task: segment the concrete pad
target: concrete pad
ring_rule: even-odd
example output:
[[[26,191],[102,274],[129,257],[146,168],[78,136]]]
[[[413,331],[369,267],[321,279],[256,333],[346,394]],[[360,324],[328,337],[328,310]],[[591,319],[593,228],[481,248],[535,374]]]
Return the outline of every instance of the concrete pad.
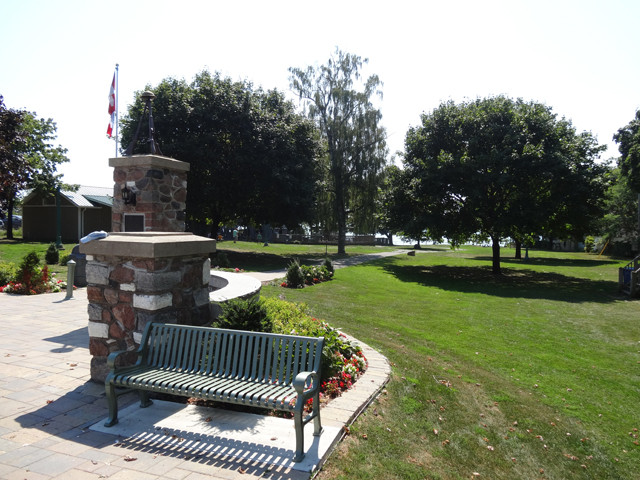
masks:
[[[295,432],[293,420],[164,401],[156,400],[150,408],[142,408],[136,403],[119,411],[119,423],[110,428],[104,427],[105,419],[90,427],[91,430],[125,437],[128,444],[157,444],[163,448],[174,448],[187,449],[204,454],[216,454],[280,466],[306,472],[314,471],[341,434],[341,428],[334,426],[324,426],[324,432],[318,437],[313,436],[313,421],[304,428],[304,459],[297,463],[292,461],[295,451]]]

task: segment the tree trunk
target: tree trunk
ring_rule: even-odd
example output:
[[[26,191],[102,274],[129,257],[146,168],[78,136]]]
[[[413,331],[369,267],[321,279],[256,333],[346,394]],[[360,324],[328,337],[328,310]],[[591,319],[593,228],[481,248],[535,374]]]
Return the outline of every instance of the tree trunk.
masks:
[[[8,204],[7,213],[7,228],[6,226],[7,234],[7,240],[14,240],[13,231],[13,222],[14,200],[14,194],[10,193]]]
[[[522,259],[522,251],[521,253],[522,242],[518,240],[515,240],[515,259]]]
[[[389,245],[390,246],[394,246],[393,241],[393,234],[389,233],[387,234]]]
[[[346,254],[346,211],[345,198],[346,194],[342,175],[340,169],[336,169],[333,174],[334,175],[335,193],[335,200],[338,230],[338,254],[342,255]]]
[[[500,238],[492,236],[491,238],[492,242],[492,255],[493,253],[492,262],[492,273],[495,275],[501,275],[500,256]]]

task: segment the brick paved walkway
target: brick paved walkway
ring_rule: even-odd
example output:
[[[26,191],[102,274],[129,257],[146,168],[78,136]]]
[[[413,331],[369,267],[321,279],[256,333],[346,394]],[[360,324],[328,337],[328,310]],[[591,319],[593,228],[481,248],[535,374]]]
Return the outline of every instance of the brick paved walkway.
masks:
[[[308,479],[310,474],[253,461],[236,459],[213,454],[195,454],[187,448],[169,451],[153,442],[133,447],[111,435],[90,430],[89,426],[105,418],[107,414],[104,386],[89,382],[89,366],[86,289],[78,289],[71,300],[65,300],[65,293],[28,296],[0,294],[0,314],[3,330],[0,340],[0,478],[7,480],[56,480],[131,479],[142,480],[163,479],[186,480],[244,479],[255,477],[274,479]],[[323,425],[349,425],[385,384],[391,371],[383,355],[363,346],[371,366],[353,389],[331,403],[322,410]],[[127,394],[120,399],[121,409],[138,399],[132,394]]]

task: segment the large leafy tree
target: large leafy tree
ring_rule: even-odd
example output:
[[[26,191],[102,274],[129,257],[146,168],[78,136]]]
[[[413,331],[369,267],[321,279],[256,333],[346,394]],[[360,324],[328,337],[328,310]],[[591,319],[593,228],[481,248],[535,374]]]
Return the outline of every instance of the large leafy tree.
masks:
[[[637,110],[634,118],[629,124],[619,129],[613,138],[619,144],[618,146],[621,156],[619,160],[620,174],[627,179],[631,188],[636,192],[640,192],[640,110]]]
[[[629,189],[637,194],[637,216],[638,216],[636,228],[640,230],[640,110],[637,110],[634,119],[627,125],[618,130],[613,138],[618,144],[619,151],[621,155],[618,162],[621,179]],[[630,232],[628,231],[629,225],[626,225],[625,231],[628,237]],[[619,194],[623,187],[618,187]]]
[[[489,236],[493,245],[493,273],[500,273],[500,242],[507,237],[523,238],[532,233],[544,233],[548,235],[582,235],[601,214],[600,201],[604,192],[603,167],[595,162],[602,149],[588,133],[577,134],[570,122],[557,118],[550,108],[540,104],[498,96],[459,104],[448,102],[422,117],[422,124],[407,133],[403,175],[414,206],[413,221],[419,221],[432,238],[447,237],[456,245],[478,234]]]
[[[292,103],[286,100],[280,92],[255,89],[248,82],[237,82],[203,70],[192,82],[167,78],[154,88],[148,87],[156,96],[153,102],[155,138],[163,154],[190,163],[189,185],[187,203],[187,217],[192,229],[203,233],[205,224],[218,225],[242,219],[247,224],[275,223],[288,225],[290,229],[312,217],[317,176],[316,160],[319,154],[319,137],[312,122],[296,112]],[[122,123],[122,144],[127,145],[131,140],[143,110],[143,105],[139,97],[130,108]],[[137,147],[137,152],[147,152],[143,139]],[[147,130],[143,119],[142,132]]]
[[[56,137],[57,126],[52,119],[38,119],[35,113],[19,110],[7,109],[0,95],[0,208],[7,210],[7,238],[13,239],[13,224],[12,219],[14,208],[18,193],[25,188],[31,188],[48,195],[54,195],[58,189],[73,189],[75,186],[65,185],[62,180],[62,175],[57,173],[57,165],[69,161],[66,155],[66,149],[52,144]]]
[[[346,234],[349,227],[354,230],[372,232],[375,228],[374,215],[379,184],[387,153],[385,129],[380,125],[381,113],[372,103],[373,98],[381,95],[381,82],[376,75],[369,76],[360,86],[360,72],[367,59],[337,50],[326,64],[319,67],[310,66],[305,69],[290,68],[290,86],[303,103],[309,115],[317,124],[325,141],[328,160],[324,197],[332,202],[332,211],[338,231],[338,253],[345,253]]]

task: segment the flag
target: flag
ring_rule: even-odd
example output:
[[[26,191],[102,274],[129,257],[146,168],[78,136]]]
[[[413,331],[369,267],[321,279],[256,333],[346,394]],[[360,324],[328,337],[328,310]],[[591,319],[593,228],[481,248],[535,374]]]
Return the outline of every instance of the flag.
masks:
[[[109,103],[108,112],[110,116],[109,124],[107,130],[107,135],[109,138],[113,138],[113,128],[115,124],[116,118],[115,119],[116,113],[116,95],[115,91],[116,87],[116,77],[114,72],[114,75],[111,86],[109,96]]]

